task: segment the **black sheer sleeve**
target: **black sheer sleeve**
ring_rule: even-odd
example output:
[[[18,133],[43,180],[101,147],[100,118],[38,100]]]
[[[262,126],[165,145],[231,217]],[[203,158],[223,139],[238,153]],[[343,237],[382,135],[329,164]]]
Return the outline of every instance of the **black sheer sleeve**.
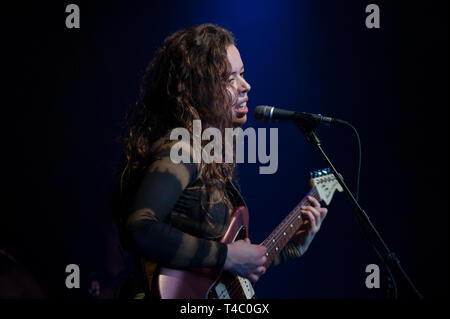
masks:
[[[170,147],[166,146],[158,155],[155,161],[150,165],[133,202],[131,213],[126,222],[126,230],[130,240],[135,249],[145,258],[167,266],[179,268],[192,267],[222,267],[225,262],[227,251],[226,244],[193,236],[172,226],[168,217],[180,196],[187,186],[191,185],[198,177],[198,164],[192,163],[173,163],[170,157]],[[182,145],[187,150],[191,149],[189,145]]]

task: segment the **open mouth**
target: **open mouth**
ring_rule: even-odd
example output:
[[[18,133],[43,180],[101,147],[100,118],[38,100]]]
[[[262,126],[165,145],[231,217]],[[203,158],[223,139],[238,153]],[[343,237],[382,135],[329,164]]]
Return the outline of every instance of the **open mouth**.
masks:
[[[236,105],[234,108],[234,109],[238,116],[243,116],[248,113],[247,100],[245,100],[245,101],[241,103]]]
[[[235,107],[237,110],[242,110],[246,107],[247,103],[246,101],[240,104]]]

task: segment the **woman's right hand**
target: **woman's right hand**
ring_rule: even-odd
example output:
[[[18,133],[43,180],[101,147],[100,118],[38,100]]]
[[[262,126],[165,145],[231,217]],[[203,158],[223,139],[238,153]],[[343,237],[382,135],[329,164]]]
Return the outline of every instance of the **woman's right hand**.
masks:
[[[251,244],[250,240],[247,238],[244,240],[239,240],[228,245],[228,252],[224,266],[225,270],[232,272],[238,275],[249,279],[254,284],[266,270],[265,264],[268,258],[265,255],[267,248],[263,246]]]

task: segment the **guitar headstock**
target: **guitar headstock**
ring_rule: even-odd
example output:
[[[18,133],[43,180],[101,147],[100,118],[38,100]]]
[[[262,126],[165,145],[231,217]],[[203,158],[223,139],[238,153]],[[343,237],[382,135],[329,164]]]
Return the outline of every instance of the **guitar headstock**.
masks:
[[[342,192],[343,190],[336,178],[331,172],[329,168],[325,168],[320,170],[312,171],[310,173],[311,180],[310,178],[311,187],[316,187],[317,191],[319,195],[320,199],[324,201],[327,206],[330,203],[336,190]]]

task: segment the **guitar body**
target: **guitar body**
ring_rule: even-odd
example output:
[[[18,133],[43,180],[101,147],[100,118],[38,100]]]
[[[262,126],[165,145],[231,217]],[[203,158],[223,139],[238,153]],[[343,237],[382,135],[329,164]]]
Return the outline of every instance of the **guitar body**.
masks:
[[[152,297],[167,299],[255,299],[254,288],[249,280],[233,274],[227,271],[203,268],[183,270],[161,267],[157,267],[152,278]],[[315,198],[319,201],[323,200],[328,206],[335,191],[344,191],[328,168],[310,172],[311,191],[302,200],[283,220],[275,229],[260,245],[267,248],[266,254],[267,259],[265,266],[268,267],[290,239],[292,238],[303,223],[301,207],[312,203],[306,198],[310,196]],[[220,242],[228,244],[248,237],[248,224],[249,218],[248,211],[243,205],[235,209],[231,217],[230,226]]]
[[[185,270],[181,270],[172,268],[158,267],[155,272],[155,276],[153,282],[152,292],[156,294],[154,297],[165,299],[244,299],[255,298],[254,291],[250,281],[226,271],[207,268],[200,268]],[[242,206],[235,209],[232,215],[229,227],[222,239],[221,242],[228,244],[248,237],[248,223],[249,217],[247,209]]]

